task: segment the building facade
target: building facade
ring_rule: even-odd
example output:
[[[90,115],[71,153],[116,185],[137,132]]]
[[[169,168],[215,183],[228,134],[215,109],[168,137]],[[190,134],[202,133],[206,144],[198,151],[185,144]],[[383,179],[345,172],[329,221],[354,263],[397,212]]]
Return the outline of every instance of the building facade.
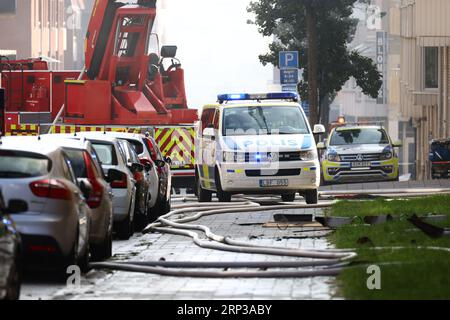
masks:
[[[450,21],[447,16],[450,11],[450,0],[402,0],[397,14],[393,11],[392,16],[398,25],[401,38],[400,77],[400,112],[402,119],[407,120],[412,125],[416,142],[416,173],[419,180],[430,178],[430,165],[428,160],[429,144],[432,139],[446,138],[450,137],[450,127],[448,123],[450,119],[449,106],[450,69],[449,65],[450,51]]]
[[[81,69],[83,65],[84,39],[93,3],[93,0],[1,0],[0,5],[0,30],[3,30],[0,45],[0,54],[12,59],[23,59],[41,57],[49,62],[50,68],[54,70],[69,69]]]

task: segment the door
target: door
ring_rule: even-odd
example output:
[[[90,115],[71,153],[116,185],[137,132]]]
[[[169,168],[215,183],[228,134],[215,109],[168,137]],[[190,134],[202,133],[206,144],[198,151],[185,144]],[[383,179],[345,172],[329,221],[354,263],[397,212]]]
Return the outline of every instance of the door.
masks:
[[[216,109],[213,108],[209,109],[205,109],[202,114],[201,121],[201,145],[200,143],[201,157],[200,162],[198,165],[198,169],[200,181],[203,188],[210,190],[215,190],[215,174],[216,152],[216,146],[217,130],[214,129],[214,121],[216,118]],[[203,134],[206,128],[214,130],[215,134],[214,136],[207,136]]]

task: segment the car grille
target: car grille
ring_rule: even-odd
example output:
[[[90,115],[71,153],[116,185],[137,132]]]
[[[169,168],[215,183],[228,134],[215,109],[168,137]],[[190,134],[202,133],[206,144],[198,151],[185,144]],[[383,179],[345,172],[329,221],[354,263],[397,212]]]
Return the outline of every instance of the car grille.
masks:
[[[267,177],[274,176],[295,176],[300,175],[301,171],[301,169],[279,169],[276,173],[272,174],[263,174],[265,172],[261,170],[246,170],[245,173],[247,177],[259,177],[263,176]],[[268,173],[268,171],[266,171],[266,173]]]
[[[273,152],[271,153],[261,153],[261,162],[265,162],[269,161],[270,157],[274,162],[280,161],[278,162],[299,161],[301,160],[301,153],[299,152],[284,152],[276,153],[278,152]],[[256,157],[256,153],[245,153],[245,162],[257,162]]]
[[[377,153],[373,154],[356,154],[340,155],[341,161],[377,161],[381,160],[381,154]],[[358,156],[362,156],[362,159],[358,159]]]

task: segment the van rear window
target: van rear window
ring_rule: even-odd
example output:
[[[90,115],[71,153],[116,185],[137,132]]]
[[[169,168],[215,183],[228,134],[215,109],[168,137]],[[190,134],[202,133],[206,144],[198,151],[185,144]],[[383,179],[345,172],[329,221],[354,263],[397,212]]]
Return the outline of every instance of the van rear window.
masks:
[[[43,176],[50,172],[52,163],[50,159],[43,155],[20,151],[0,150],[0,178],[25,178]]]

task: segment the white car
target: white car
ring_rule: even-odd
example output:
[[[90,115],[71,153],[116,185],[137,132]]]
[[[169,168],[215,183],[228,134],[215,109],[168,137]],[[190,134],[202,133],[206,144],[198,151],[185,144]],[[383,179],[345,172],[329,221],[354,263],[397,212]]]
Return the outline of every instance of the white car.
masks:
[[[91,210],[90,237],[90,251],[94,260],[103,260],[111,257],[112,253],[113,212],[113,196],[112,189],[106,180],[99,161],[97,153],[91,143],[85,139],[75,139],[59,135],[42,135],[41,139],[48,142],[63,148],[71,162],[73,170],[77,178],[87,179],[92,186],[92,190],[87,202]]]
[[[201,202],[210,201],[212,192],[217,193],[219,200],[223,202],[230,201],[233,194],[281,194],[283,201],[294,201],[297,191],[303,196],[308,204],[317,203],[320,180],[320,167],[317,150],[313,134],[325,133],[325,128],[321,125],[316,125],[313,132],[295,93],[275,93],[273,94],[257,94],[219,95],[220,104],[204,106],[201,119],[201,132],[198,137],[196,162],[197,194]]]
[[[9,137],[1,139],[0,150],[0,185],[6,202],[19,196],[23,200],[27,202],[28,210],[23,213],[11,215],[22,238],[23,244],[23,254],[29,263],[47,264],[51,267],[61,266],[64,274],[68,265],[80,265],[83,269],[87,267],[89,259],[89,234],[90,210],[86,202],[91,188],[86,181],[78,181],[72,169],[70,160],[62,148],[51,143],[40,140],[36,137]]]
[[[136,181],[133,176],[133,174],[127,166],[126,157],[120,146],[119,140],[115,138],[99,132],[85,132],[76,134],[75,138],[80,139],[84,137],[91,142],[98,156],[105,175],[111,186],[113,194],[113,200],[114,228],[119,238],[126,240],[130,238],[134,232],[134,219],[136,192]],[[110,176],[113,172],[114,177]]]
[[[139,158],[139,161],[144,165],[145,169],[145,176],[146,186],[147,192],[149,196],[147,203],[147,214],[148,218],[151,218],[153,210],[156,210],[155,205],[157,204],[159,188],[159,178],[157,168],[149,152],[145,143],[144,139],[147,139],[142,135],[138,134],[128,133],[108,132],[107,135],[115,137],[122,140],[126,140],[133,147]]]

